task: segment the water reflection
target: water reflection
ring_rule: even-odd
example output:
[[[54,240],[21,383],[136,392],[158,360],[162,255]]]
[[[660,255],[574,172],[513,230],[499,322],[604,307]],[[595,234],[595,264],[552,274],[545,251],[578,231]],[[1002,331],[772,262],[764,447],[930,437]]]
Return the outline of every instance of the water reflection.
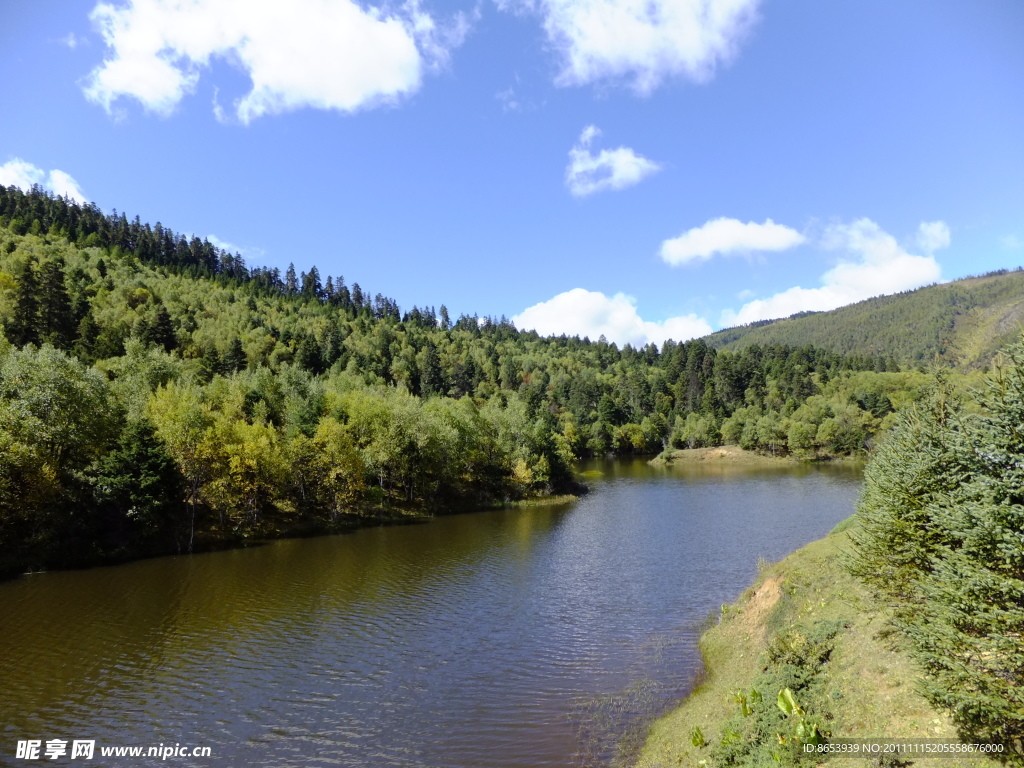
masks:
[[[0,639],[0,717],[3,755],[12,755],[17,738],[96,738],[100,744],[190,743],[212,746],[216,765],[530,766],[608,763],[618,738],[642,715],[682,694],[697,667],[696,638],[700,619],[749,583],[758,557],[773,559],[822,534],[850,513],[860,478],[856,469],[810,468],[734,472],[718,466],[656,472],[641,462],[600,462],[587,466],[604,474],[590,481],[595,491],[576,504],[449,516],[424,524],[364,530],[341,536],[279,542],[253,549],[147,561],[110,568],[39,575],[0,585],[0,613],[6,620]]]

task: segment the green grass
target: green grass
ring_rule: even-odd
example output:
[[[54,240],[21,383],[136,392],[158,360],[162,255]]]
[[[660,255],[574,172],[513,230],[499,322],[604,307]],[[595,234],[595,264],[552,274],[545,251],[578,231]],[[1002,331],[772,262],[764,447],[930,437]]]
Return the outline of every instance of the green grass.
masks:
[[[887,764],[858,758],[836,758],[820,761],[795,758],[777,741],[779,732],[791,742],[795,718],[782,715],[775,703],[782,686],[793,687],[798,703],[824,734],[837,738],[954,738],[955,732],[947,717],[935,711],[914,689],[920,673],[899,646],[899,638],[887,631],[885,614],[862,587],[839,563],[849,544],[849,530],[857,524],[855,518],[842,523],[824,539],[812,543],[778,563],[764,567],[758,581],[731,606],[723,606],[721,618],[700,640],[705,672],[690,697],[653,724],[636,766],[640,768],[737,765],[744,766],[780,765],[769,755],[776,751],[784,765],[835,765],[849,768]],[[942,765],[988,768],[999,764],[987,759],[960,759]],[[763,700],[747,705],[752,712],[744,718],[735,693],[740,692],[749,700],[756,689]],[[706,746],[693,745],[695,727],[699,729]]]
[[[650,461],[651,464],[657,466],[669,466],[674,464],[715,463],[723,463],[747,466],[776,466],[796,461],[789,457],[776,457],[745,450],[735,445],[726,445],[709,448],[681,449],[666,450]]]

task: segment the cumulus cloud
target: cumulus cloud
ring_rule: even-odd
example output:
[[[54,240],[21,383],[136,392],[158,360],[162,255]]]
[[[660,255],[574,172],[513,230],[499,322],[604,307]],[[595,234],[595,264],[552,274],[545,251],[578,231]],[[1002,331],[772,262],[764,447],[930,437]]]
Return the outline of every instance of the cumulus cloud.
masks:
[[[902,248],[894,238],[869,219],[864,218],[848,224],[837,224],[827,227],[822,238],[822,245],[830,249],[844,251],[856,257],[852,260],[843,260],[821,277],[821,287],[812,288],[794,287],[766,299],[759,299],[745,303],[737,313],[727,309],[722,316],[722,325],[729,326],[744,324],[757,320],[785,317],[801,311],[825,311],[873,297],[913,289],[940,280],[941,270],[931,251],[949,245],[949,228],[942,222],[923,223],[918,231],[917,244],[928,255],[914,255]]]
[[[639,316],[633,298],[621,293],[608,297],[602,293],[577,288],[560,294],[549,300],[530,307],[512,318],[518,328],[532,329],[543,335],[577,335],[595,340],[604,335],[607,340],[621,345],[628,344],[639,346],[649,343],[661,344],[669,338],[680,341],[706,335],[712,332],[711,325],[694,314],[670,318],[662,322],[645,321]]]
[[[628,81],[637,93],[648,94],[667,78],[681,76],[696,82],[705,82],[713,76],[717,67],[731,60],[756,19],[759,0],[499,0],[499,7],[537,12],[542,16],[546,35],[562,60],[562,67],[555,84],[566,86],[583,85],[604,80]]]
[[[88,99],[111,111],[119,97],[135,98],[147,110],[166,117],[186,95],[195,91],[202,70],[217,56],[241,68],[251,78],[252,89],[233,104],[236,117],[245,124],[258,117],[308,107],[348,112],[393,102],[418,90],[425,70],[445,65],[450,51],[461,43],[469,27],[465,15],[443,28],[413,0],[386,10],[347,0],[292,0],[288,3],[260,0],[129,0],[125,6],[99,2],[90,15],[109,49],[108,57],[87,78],[83,89]]]
[[[949,227],[943,221],[937,221],[933,222],[922,222],[919,226],[916,242],[921,251],[927,254],[931,254],[935,251],[949,246],[951,239]]]
[[[663,242],[660,251],[661,258],[667,263],[674,266],[697,261],[707,261],[716,254],[749,253],[757,251],[779,251],[791,248],[804,242],[804,236],[797,231],[768,219],[762,224],[751,222],[745,223],[729,218],[719,218],[707,222],[703,225],[689,230],[678,237]]]
[[[82,203],[87,202],[84,194],[75,179],[65,172],[57,169],[47,172],[19,158],[15,158],[0,167],[0,186],[14,186],[27,190],[37,184],[53,193],[63,197],[68,197],[77,202]]]
[[[576,145],[569,151],[569,163],[566,170],[565,183],[574,196],[580,197],[606,190],[618,190],[634,185],[660,169],[660,165],[637,154],[631,148],[621,147],[611,150],[602,150],[595,155],[589,148],[601,131],[591,124],[583,130]]]

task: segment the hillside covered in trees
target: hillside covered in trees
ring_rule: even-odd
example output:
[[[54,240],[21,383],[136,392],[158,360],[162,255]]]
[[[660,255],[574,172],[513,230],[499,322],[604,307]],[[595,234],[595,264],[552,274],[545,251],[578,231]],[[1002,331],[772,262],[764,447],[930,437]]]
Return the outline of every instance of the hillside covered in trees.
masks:
[[[708,345],[720,350],[736,351],[755,344],[811,345],[846,355],[894,357],[901,365],[935,365],[970,369],[987,367],[997,351],[1019,337],[1024,327],[1024,271],[1019,267],[1013,271],[1003,270],[982,276],[963,279],[893,295],[873,298],[828,312],[804,313],[780,320],[764,321],[719,331],[704,338]]]
[[[330,529],[357,521],[466,507],[573,489],[572,461],[580,457],[732,443],[773,454],[815,458],[864,452],[902,404],[916,399],[931,377],[916,370],[900,371],[892,355],[843,355],[811,345],[750,344],[737,351],[718,350],[701,340],[641,348],[519,331],[504,318],[449,316],[444,306],[400,309],[394,300],[316,270],[260,268],[195,237],[33,190],[27,194],[13,187],[0,190],[0,553],[4,570],[194,548],[247,537]]]

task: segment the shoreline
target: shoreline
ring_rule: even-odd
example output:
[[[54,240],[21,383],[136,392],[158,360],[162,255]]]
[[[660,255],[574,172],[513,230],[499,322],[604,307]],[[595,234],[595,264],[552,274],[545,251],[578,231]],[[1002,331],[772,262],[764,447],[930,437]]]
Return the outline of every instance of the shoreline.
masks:
[[[689,694],[653,723],[634,768],[753,766],[777,753],[783,765],[803,764],[793,737],[795,716],[784,717],[776,703],[783,686],[791,688],[807,722],[817,724],[823,735],[835,738],[958,738],[949,718],[932,707],[914,690],[919,672],[887,625],[888,614],[839,563],[849,543],[849,531],[858,525],[856,515],[839,524],[825,537],[807,544],[779,562],[764,567],[753,584],[734,602],[723,606],[716,622],[700,637],[699,644],[703,665]],[[841,756],[813,763],[854,768],[877,766],[878,761]],[[966,768],[994,768],[1000,764],[987,758],[966,758],[957,764]],[[779,734],[789,742],[780,748]]]
[[[519,499],[456,505],[440,510],[380,510],[374,515],[354,514],[327,525],[317,526],[308,525],[263,532],[257,536],[216,536],[206,535],[195,540],[192,551],[159,550],[155,551],[123,552],[104,557],[88,558],[79,561],[26,570],[16,566],[0,571],[0,583],[51,572],[72,571],[120,565],[150,559],[196,555],[263,546],[280,540],[310,538],[344,534],[367,528],[419,524],[450,515],[468,514],[506,509],[522,509],[573,503],[590,490],[578,481],[573,493],[535,495]]]
[[[647,463],[657,467],[706,465],[722,465],[745,466],[754,468],[765,467],[800,466],[825,463],[834,464],[850,463],[855,464],[861,463],[865,460],[864,456],[851,455],[835,456],[823,456],[811,458],[799,458],[790,454],[783,456],[768,455],[744,449],[736,445],[724,445],[721,446],[686,449],[668,449],[659,454]]]
[[[734,445],[712,447],[681,449],[673,449],[664,451],[649,462],[652,466],[665,466],[703,464],[725,464],[755,467],[762,467],[793,465],[801,462],[791,457],[769,456],[746,450]]]

